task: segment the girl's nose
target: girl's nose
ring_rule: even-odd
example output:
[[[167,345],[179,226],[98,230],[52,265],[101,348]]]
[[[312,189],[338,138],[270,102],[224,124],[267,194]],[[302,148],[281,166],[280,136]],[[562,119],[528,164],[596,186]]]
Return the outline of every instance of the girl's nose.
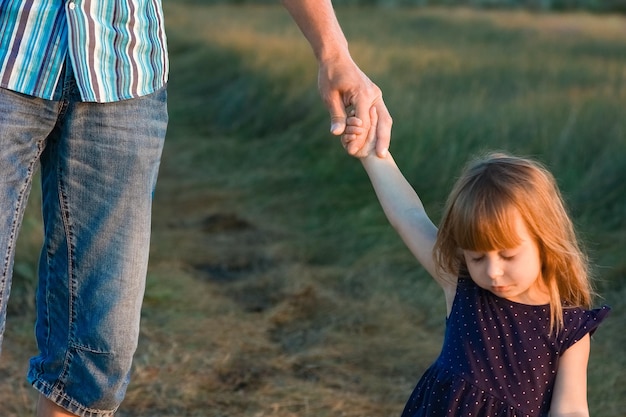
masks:
[[[486,272],[487,274],[492,280],[501,277],[503,274],[503,270],[501,262],[500,262],[496,259],[490,259],[486,264]]]

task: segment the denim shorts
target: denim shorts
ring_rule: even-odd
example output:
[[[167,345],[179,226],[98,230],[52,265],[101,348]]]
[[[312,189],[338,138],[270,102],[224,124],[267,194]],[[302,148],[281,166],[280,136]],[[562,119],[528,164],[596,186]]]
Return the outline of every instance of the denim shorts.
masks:
[[[72,74],[68,71],[61,86],[59,100],[44,100],[0,88],[0,255],[3,261],[0,279],[0,344],[5,325],[15,246],[34,172],[41,168],[44,241],[40,257],[36,298],[37,314],[35,333],[39,352],[30,362],[28,380],[43,395],[78,416],[112,416],[124,397],[128,383],[132,360],[138,341],[140,313],[148,261],[152,200],[167,124],[166,88],[139,98],[105,104],[82,102]]]

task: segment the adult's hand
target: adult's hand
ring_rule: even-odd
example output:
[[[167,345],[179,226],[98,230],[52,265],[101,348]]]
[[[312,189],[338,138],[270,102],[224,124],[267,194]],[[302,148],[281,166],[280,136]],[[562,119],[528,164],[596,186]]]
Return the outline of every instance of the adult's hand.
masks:
[[[375,140],[375,147],[377,155],[381,157],[385,156],[389,147],[391,135],[392,119],[382,97],[382,93],[379,87],[370,80],[359,68],[348,55],[342,58],[320,63],[318,78],[318,83],[321,96],[330,113],[331,125],[330,130],[333,135],[341,135],[342,145],[351,156],[362,157],[366,152],[366,140]],[[356,133],[345,131],[348,113],[357,117],[361,122],[361,129]],[[377,122],[373,123],[371,115],[374,108],[377,115]],[[369,131],[374,128],[374,132]]]

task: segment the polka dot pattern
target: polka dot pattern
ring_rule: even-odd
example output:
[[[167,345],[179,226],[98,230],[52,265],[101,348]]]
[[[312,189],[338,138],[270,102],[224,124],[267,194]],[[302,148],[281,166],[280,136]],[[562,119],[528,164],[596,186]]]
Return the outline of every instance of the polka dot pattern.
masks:
[[[549,305],[534,306],[517,303],[499,297],[479,287],[469,277],[460,277],[452,310],[447,320],[444,344],[440,356],[422,377],[406,405],[402,417],[516,417],[547,416],[549,408],[560,355],[588,333],[593,333],[609,311],[608,307],[592,310],[577,308],[564,308],[564,328],[556,335],[549,335],[550,311]]]

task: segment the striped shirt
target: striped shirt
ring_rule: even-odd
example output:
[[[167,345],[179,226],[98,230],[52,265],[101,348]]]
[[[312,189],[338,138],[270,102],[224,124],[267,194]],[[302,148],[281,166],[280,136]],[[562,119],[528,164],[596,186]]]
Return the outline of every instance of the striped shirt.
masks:
[[[58,99],[55,94],[65,62],[70,62],[83,100],[93,102],[112,102],[142,96],[151,93],[166,85],[169,68],[161,0],[0,0],[0,87],[47,99]]]

